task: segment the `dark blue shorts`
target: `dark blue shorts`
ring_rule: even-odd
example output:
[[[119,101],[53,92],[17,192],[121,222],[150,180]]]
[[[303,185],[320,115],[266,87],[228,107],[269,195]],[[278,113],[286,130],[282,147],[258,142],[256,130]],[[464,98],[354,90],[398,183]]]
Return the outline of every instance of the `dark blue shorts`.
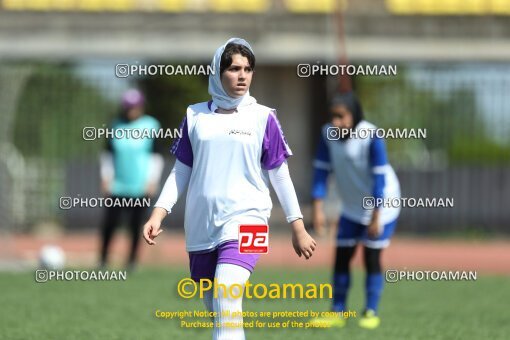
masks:
[[[337,246],[350,247],[354,246],[359,243],[361,243],[367,247],[377,249],[385,248],[389,245],[391,237],[393,236],[397,223],[397,219],[394,220],[384,225],[382,234],[376,238],[369,237],[367,231],[368,227],[367,226],[353,221],[342,215],[340,218],[338,226],[337,242]]]

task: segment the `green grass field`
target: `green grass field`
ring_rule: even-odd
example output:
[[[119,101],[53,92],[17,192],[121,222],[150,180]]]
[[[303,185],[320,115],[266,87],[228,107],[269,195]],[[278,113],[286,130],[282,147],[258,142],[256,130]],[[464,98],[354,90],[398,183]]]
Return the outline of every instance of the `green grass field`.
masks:
[[[186,269],[143,269],[128,275],[127,281],[100,282],[86,281],[35,283],[34,272],[24,273],[0,273],[0,305],[2,310],[0,320],[0,339],[211,339],[211,331],[207,329],[194,330],[180,328],[178,320],[164,320],[155,317],[155,310],[171,311],[203,309],[201,301],[196,298],[188,300],[178,297],[176,290],[177,282],[187,275]],[[510,335],[510,325],[508,321],[508,304],[510,300],[510,277],[479,276],[477,282],[405,282],[386,284],[380,311],[382,323],[378,330],[372,331],[359,329],[356,319],[351,319],[344,329],[250,329],[246,331],[248,339],[365,339],[508,339]],[[328,283],[328,271],[306,272],[258,268],[250,281],[254,283]],[[289,311],[302,310],[327,311],[330,304],[329,300],[246,300],[243,307],[247,311]],[[349,302],[350,308],[359,312],[363,305],[363,276],[359,272],[354,278],[352,292]]]

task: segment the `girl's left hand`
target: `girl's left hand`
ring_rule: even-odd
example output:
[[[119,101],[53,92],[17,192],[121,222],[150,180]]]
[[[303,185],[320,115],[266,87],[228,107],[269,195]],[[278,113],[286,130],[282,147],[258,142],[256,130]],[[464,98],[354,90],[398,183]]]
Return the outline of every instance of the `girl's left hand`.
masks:
[[[367,231],[369,237],[372,238],[378,238],[382,233],[383,229],[380,223],[378,218],[374,219],[373,218],[369,225]]]
[[[311,257],[317,245],[315,240],[309,235],[304,226],[302,219],[292,222],[292,227],[293,231],[292,240],[293,247],[297,255],[300,257],[304,255],[307,260]]]

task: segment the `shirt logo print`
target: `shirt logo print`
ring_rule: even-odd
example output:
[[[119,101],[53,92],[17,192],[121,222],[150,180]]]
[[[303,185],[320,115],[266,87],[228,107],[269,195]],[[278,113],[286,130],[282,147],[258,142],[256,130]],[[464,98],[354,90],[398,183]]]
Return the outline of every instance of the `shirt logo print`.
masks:
[[[228,135],[240,135],[251,136],[252,132],[248,130],[231,129],[228,131]]]

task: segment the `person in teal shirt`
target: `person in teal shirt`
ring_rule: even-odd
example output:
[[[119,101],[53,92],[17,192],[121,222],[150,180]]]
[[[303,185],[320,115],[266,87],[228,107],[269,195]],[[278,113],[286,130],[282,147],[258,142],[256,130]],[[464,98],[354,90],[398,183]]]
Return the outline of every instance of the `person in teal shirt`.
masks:
[[[129,90],[122,95],[121,113],[112,123],[110,129],[113,133],[108,136],[106,149],[100,156],[101,188],[103,195],[117,200],[116,202],[129,201],[124,199],[131,199],[131,202],[141,202],[145,198],[153,197],[157,192],[163,167],[163,158],[156,150],[158,144],[153,137],[160,128],[160,123],[154,118],[144,113],[144,104],[145,100],[143,94],[137,90]],[[148,207],[138,204],[129,204],[121,206],[115,204],[107,208],[102,228],[102,243],[100,257],[100,266],[105,267],[107,263],[109,247],[115,230],[120,221],[121,215],[127,215],[129,219],[129,227],[131,234],[131,247],[127,263],[129,267],[134,267],[136,261],[141,225]]]

